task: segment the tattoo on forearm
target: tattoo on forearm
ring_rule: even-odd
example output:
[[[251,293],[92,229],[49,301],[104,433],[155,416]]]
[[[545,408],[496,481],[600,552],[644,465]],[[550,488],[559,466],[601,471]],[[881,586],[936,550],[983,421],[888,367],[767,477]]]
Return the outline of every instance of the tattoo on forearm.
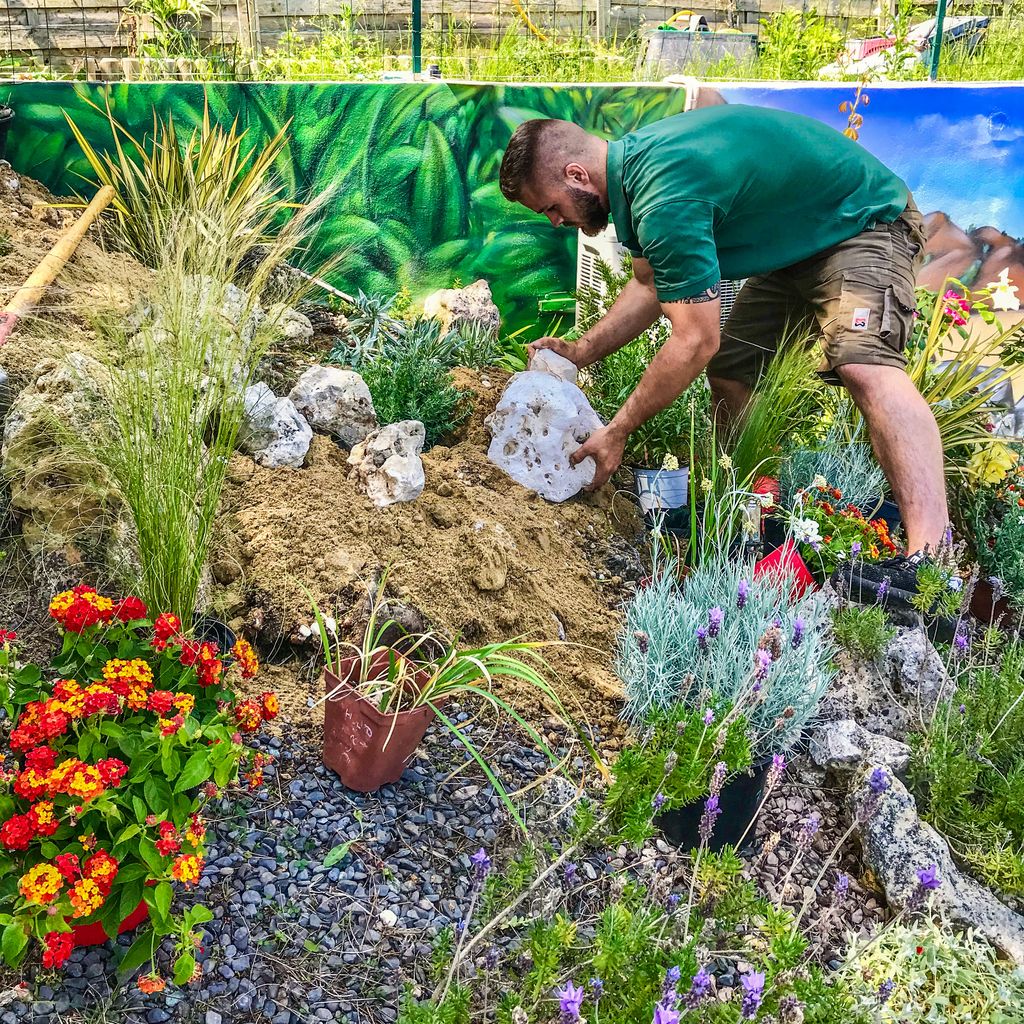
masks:
[[[719,296],[720,283],[716,283],[715,285],[696,295],[674,300],[685,304],[697,304],[712,301]]]

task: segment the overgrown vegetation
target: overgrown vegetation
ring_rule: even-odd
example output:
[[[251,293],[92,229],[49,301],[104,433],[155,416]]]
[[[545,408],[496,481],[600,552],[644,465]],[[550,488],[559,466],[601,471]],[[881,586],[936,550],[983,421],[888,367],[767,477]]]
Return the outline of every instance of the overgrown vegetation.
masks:
[[[895,636],[896,630],[889,625],[884,609],[880,605],[864,606],[850,604],[833,611],[833,632],[837,645],[858,660],[876,660],[882,656],[890,640]]]
[[[1018,640],[1006,646],[997,635],[989,635],[959,669],[954,661],[955,691],[939,703],[925,733],[911,738],[914,751],[909,773],[924,816],[947,837],[956,853],[980,878],[1006,892],[1018,896],[1024,894],[1024,690],[1024,645]]]

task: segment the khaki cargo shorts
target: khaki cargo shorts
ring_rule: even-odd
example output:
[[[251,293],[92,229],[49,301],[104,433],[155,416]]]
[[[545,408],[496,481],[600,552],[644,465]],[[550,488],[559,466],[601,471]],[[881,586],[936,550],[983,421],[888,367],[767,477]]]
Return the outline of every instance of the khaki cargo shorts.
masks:
[[[906,367],[904,349],[911,336],[916,306],[915,279],[923,258],[925,239],[923,218],[911,197],[904,212],[892,223],[880,223],[817,255],[777,271],[748,279],[739,292],[722,331],[720,348],[707,367],[708,375],[754,385],[783,344],[811,340],[821,344],[823,359],[819,372],[829,383],[840,384],[836,369],[849,363]]]

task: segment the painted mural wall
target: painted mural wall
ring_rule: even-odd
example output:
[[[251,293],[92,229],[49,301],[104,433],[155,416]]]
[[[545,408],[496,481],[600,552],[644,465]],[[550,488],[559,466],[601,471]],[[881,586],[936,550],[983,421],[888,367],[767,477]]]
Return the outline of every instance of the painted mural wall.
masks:
[[[655,85],[562,86],[453,84],[257,83],[94,85],[32,82],[13,85],[9,98],[17,113],[7,150],[16,169],[40,180],[59,195],[84,190],[88,169],[65,123],[65,110],[97,147],[110,140],[104,105],[134,134],[144,133],[155,112],[186,124],[199,122],[206,102],[213,117],[228,124],[237,116],[255,145],[289,122],[289,148],[278,169],[289,193],[300,198],[330,193],[317,239],[320,254],[344,253],[334,277],[346,290],[389,293],[406,286],[415,295],[482,277],[489,281],[509,330],[536,322],[538,298],[575,287],[575,234],[552,229],[547,221],[503,200],[496,181],[504,147],[515,126],[531,117],[568,118],[609,139],[685,108],[684,89]],[[949,273],[985,285],[1006,265],[1024,292],[1024,86],[909,86],[871,88],[860,139],[908,182],[930,222],[930,256],[921,280],[934,287]],[[853,97],[852,85],[723,85],[701,94],[703,102],[751,103],[803,112],[842,129],[847,123],[839,104]]]

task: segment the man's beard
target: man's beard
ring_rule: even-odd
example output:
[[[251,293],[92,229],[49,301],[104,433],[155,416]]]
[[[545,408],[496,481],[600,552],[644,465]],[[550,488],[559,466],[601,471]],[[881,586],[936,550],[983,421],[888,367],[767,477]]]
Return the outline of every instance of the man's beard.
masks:
[[[572,186],[568,186],[569,192],[574,201],[575,212],[577,220],[573,222],[569,222],[569,226],[578,228],[588,236],[593,237],[599,234],[608,226],[609,218],[609,210],[597,194]]]

